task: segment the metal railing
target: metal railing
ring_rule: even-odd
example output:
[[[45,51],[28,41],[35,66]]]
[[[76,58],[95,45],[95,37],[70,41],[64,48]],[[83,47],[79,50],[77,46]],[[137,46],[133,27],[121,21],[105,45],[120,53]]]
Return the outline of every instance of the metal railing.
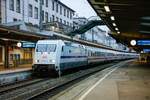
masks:
[[[54,22],[50,22],[46,23],[43,24],[43,28],[46,30],[53,31],[61,33],[68,33],[72,31],[73,31],[73,27],[72,27],[68,25],[66,25],[62,23],[55,21]]]

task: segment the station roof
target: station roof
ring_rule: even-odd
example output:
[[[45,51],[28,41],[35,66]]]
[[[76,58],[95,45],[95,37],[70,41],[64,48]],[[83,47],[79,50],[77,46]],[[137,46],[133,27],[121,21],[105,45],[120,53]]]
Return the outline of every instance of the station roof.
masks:
[[[20,41],[25,41],[36,42],[36,41],[41,39],[45,39],[50,38],[48,36],[36,33],[30,32],[25,31],[12,28],[6,26],[0,25],[0,43],[2,44],[6,43],[3,41],[11,42],[9,43],[14,43]]]
[[[14,29],[6,26],[0,25],[0,43],[1,45],[5,45],[7,42],[8,46],[10,44],[15,44],[19,41],[24,41],[35,42],[39,40],[48,39],[58,39],[67,40],[79,43],[84,45],[96,47],[107,49],[121,52],[125,52],[127,51],[117,50],[112,48],[108,46],[102,45],[104,44],[97,43],[93,43],[89,41],[81,40],[76,38],[72,38],[72,37],[61,34],[60,34],[53,32],[51,33],[54,35],[49,35],[43,34],[43,35],[38,33],[30,32],[17,29]]]
[[[150,0],[88,0],[91,5],[97,13],[102,19],[105,23],[113,32],[112,34],[109,34],[113,37],[119,42],[121,42],[130,47],[131,47],[130,41],[134,39],[137,40],[141,40],[139,39],[145,40],[150,39]],[[137,47],[132,47],[133,48],[138,51],[140,51],[144,48],[150,48],[148,47],[141,47],[135,46]],[[114,20],[111,19],[112,15],[114,18]],[[108,11],[106,11],[106,6],[107,8]],[[116,29],[117,28],[119,29]]]

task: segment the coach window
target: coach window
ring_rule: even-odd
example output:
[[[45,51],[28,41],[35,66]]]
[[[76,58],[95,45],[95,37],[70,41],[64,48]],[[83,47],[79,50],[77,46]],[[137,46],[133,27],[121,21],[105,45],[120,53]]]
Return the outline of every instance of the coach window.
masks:
[[[90,56],[90,51],[88,51],[88,56]]]
[[[69,53],[71,53],[71,50],[69,50]]]
[[[62,45],[62,53],[64,51],[64,47]]]

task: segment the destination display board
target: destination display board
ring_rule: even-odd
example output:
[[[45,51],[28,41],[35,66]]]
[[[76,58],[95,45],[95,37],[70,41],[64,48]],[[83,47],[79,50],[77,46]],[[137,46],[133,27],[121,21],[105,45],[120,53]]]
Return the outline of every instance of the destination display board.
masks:
[[[137,45],[141,46],[139,45],[144,46],[150,45],[150,40],[137,40]]]
[[[27,42],[21,42],[21,47],[24,48],[35,48],[36,44],[37,43]]]

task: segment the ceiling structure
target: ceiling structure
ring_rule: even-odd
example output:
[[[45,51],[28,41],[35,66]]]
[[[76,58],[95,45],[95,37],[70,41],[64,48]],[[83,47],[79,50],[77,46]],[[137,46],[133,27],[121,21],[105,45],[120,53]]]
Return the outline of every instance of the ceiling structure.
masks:
[[[15,44],[15,45],[19,42],[24,41],[33,42],[37,42],[38,40],[49,39],[59,39],[71,41],[79,43],[85,45],[91,46],[98,47],[111,50],[115,50],[115,49],[112,48],[108,46],[102,45],[104,44],[93,43],[89,41],[81,40],[76,38],[72,38],[72,37],[61,34],[56,33],[52,35],[41,34],[32,32],[25,31],[17,29],[14,29],[14,28],[1,25],[0,26],[0,44],[3,45],[8,45],[10,46]],[[117,51],[122,51],[120,50],[116,50]],[[100,23],[102,24],[101,20]]]
[[[7,45],[5,44],[11,45],[15,44],[20,41],[25,41],[36,42],[37,40],[44,39],[48,39],[49,37],[44,35],[38,34],[32,32],[22,31],[24,30],[19,30],[12,28],[6,26],[0,25],[0,44],[3,45]]]
[[[88,0],[88,1],[96,12],[105,23],[112,31],[112,32],[110,35],[116,39],[117,41],[122,43],[134,49],[139,52],[143,50],[143,48],[150,48],[149,46],[131,46],[130,43],[131,40],[150,40],[150,0]]]

